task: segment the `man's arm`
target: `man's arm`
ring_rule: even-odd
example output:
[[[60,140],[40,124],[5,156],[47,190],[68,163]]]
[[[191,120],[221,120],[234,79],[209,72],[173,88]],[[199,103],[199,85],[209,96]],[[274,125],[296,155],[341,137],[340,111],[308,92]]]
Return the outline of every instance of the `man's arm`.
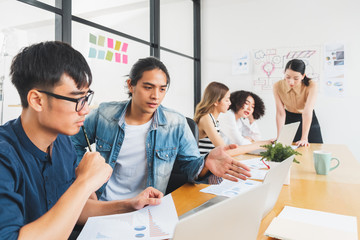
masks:
[[[108,201],[101,201],[90,199],[87,201],[80,216],[78,223],[82,225],[87,221],[88,217],[115,214],[117,214],[134,211],[142,208],[148,205],[157,205],[161,203],[161,198],[163,197],[163,193],[156,189],[151,187],[148,187],[138,195],[133,198],[124,200]]]
[[[69,188],[61,197],[55,205],[46,213],[38,219],[22,227],[19,232],[19,239],[63,239],[69,236],[79,217],[81,212],[91,193],[98,189],[102,184],[108,180],[112,173],[112,169],[104,160],[99,153],[86,153],[84,158],[80,163],[76,171],[77,173],[77,177],[73,184]]]

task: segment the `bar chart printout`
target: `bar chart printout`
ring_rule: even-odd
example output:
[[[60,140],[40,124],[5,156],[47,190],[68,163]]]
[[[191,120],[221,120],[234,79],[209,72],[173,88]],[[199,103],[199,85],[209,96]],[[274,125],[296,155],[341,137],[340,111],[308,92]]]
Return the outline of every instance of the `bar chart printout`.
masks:
[[[175,207],[171,195],[169,194],[162,199],[162,203],[157,206],[149,206],[137,211],[129,213],[112,215],[107,216],[93,217],[89,218],[78,238],[79,240],[100,239],[115,239],[119,240],[126,239],[149,239],[153,240],[158,239],[165,239],[172,238],[174,229],[178,219]]]

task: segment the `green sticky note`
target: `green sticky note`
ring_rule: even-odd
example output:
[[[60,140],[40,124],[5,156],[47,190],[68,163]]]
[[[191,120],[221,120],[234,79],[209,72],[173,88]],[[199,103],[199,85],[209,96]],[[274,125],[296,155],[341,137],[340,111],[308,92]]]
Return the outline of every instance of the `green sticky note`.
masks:
[[[99,36],[98,39],[98,45],[100,46],[104,46],[105,41],[105,37],[103,36]]]
[[[108,50],[106,56],[106,60],[111,61],[113,57],[113,52],[112,52]]]
[[[90,33],[89,36],[89,42],[95,44],[96,44],[96,36]]]

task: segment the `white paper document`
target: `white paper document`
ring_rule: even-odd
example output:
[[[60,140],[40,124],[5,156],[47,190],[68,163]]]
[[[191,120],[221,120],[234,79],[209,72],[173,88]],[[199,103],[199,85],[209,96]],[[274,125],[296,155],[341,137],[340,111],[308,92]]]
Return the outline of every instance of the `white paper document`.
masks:
[[[325,212],[285,206],[279,216],[275,217],[265,232],[266,236],[282,239],[296,240],[305,239],[309,240],[316,239],[339,240],[337,239],[358,240],[357,225],[357,217],[336,214]]]
[[[251,172],[251,178],[245,181],[241,180],[234,182],[224,179],[220,184],[216,185],[211,185],[199,191],[212,194],[221,196],[230,197],[236,196],[242,193],[247,191],[253,187],[262,183],[261,182],[252,180],[250,179],[260,180],[264,180],[265,176],[268,171],[263,168],[267,168],[265,164],[261,161],[261,157],[251,158],[253,159],[242,160],[241,163],[245,164],[251,169],[250,174]]]
[[[251,169],[250,171],[251,175],[250,179],[260,180],[264,180],[265,176],[268,171],[268,169],[266,165],[261,161],[261,157],[256,157],[258,158],[254,158],[246,160],[243,160],[240,162],[246,165]]]
[[[250,174],[251,172],[251,176],[250,179],[260,180],[264,180],[266,173],[267,175],[268,170],[256,169],[251,169]]]
[[[217,185],[211,185],[208,187],[201,190],[200,189],[201,192],[213,194],[221,196],[230,197],[236,196],[242,193],[247,191],[253,187],[257,185],[261,184],[261,182],[250,180],[242,181],[244,180],[239,180],[238,182],[234,182],[224,179],[223,182]]]
[[[151,239],[151,240],[172,238],[175,227],[178,221],[178,217],[171,194],[166,195],[168,196],[163,197],[160,205],[156,206],[149,206],[134,212],[113,215],[94,217],[90,217],[86,223],[77,240],[84,240],[101,239],[105,240],[112,239],[120,240],[141,239]]]
[[[256,157],[258,158],[253,158],[245,160],[239,161],[242,163],[246,165],[252,169],[265,169],[268,167],[261,161],[261,157]]]

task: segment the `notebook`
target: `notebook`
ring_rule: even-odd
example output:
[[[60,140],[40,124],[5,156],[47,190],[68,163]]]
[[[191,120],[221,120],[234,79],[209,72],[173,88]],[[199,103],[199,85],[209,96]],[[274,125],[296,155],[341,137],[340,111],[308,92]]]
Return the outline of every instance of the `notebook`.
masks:
[[[275,218],[274,218],[265,232],[265,235],[279,239],[283,239],[302,240],[302,239],[313,240],[321,239],[332,240],[344,239],[351,240],[358,240],[357,225],[357,218],[354,216],[349,216],[313,210],[285,206],[281,213]]]
[[[277,142],[282,143],[282,144],[287,146],[291,146],[297,131],[300,124],[300,122],[295,122],[293,123],[292,123],[284,125],[281,131],[277,140]],[[249,154],[256,155],[260,155],[261,152],[265,152],[267,150],[263,149],[258,149],[247,153]]]
[[[191,215],[181,219],[177,224],[174,231],[173,240],[204,239],[210,240],[227,239],[256,239],[264,210],[264,206],[266,201],[266,197],[268,193],[270,185],[268,184],[262,184],[254,188],[237,196],[227,199]]]

